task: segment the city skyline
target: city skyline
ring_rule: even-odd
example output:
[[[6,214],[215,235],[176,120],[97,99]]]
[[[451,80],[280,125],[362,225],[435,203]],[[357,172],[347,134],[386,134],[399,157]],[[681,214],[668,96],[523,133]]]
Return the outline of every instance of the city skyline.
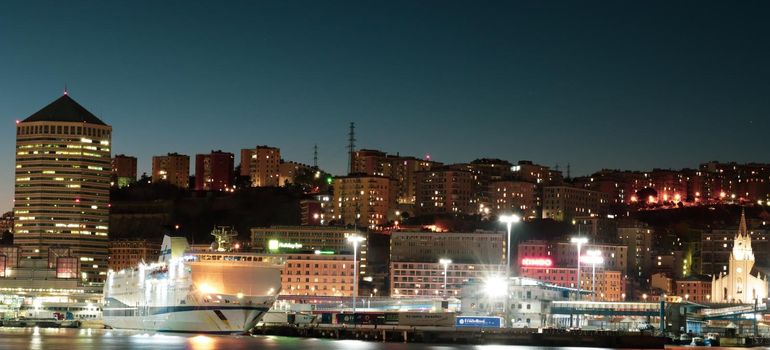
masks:
[[[347,164],[347,125],[356,122],[357,147],[422,157],[427,154],[444,163],[467,162],[477,158],[526,159],[548,166],[572,164],[572,175],[586,175],[604,168],[640,170],[693,167],[707,161],[767,162],[762,131],[767,129],[768,49],[760,45],[768,30],[762,26],[761,8],[709,5],[692,12],[686,5],[642,5],[496,3],[482,9],[460,3],[317,4],[293,2],[278,4],[235,3],[228,7],[139,3],[133,5],[73,3],[57,13],[41,12],[46,28],[28,28],[20,21],[47,4],[12,4],[0,16],[0,56],[9,58],[0,67],[0,119],[2,130],[0,162],[11,170],[14,124],[58,98],[66,84],[75,100],[115,128],[113,153],[137,156],[140,173],[150,173],[151,156],[174,152],[193,155],[220,149],[231,153],[263,144],[281,148],[283,158],[312,165],[313,145],[319,144],[319,166],[333,174],[344,175]],[[0,203],[5,211],[12,206],[13,172],[0,173]],[[682,14],[691,20],[680,24]],[[173,10],[180,14],[166,19]]]

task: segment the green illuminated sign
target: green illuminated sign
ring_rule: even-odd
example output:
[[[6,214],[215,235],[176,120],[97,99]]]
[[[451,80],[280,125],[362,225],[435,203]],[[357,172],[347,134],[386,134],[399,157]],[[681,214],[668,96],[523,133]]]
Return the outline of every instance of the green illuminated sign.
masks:
[[[282,249],[300,249],[304,246],[300,243],[295,243],[281,242],[278,240],[273,239],[268,241],[268,250],[272,251],[276,251]]]

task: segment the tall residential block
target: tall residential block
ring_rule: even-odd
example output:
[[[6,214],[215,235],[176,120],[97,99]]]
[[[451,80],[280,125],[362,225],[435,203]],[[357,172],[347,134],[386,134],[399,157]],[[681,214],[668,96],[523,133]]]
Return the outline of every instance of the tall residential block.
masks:
[[[509,180],[499,180],[491,182],[489,190],[491,203],[491,210],[495,213],[508,213],[512,212],[519,213],[526,217],[536,217],[537,212],[538,194],[538,185],[532,182]]]
[[[444,213],[459,214],[471,214],[475,213],[476,205],[473,194],[473,187],[475,183],[473,174],[469,171],[454,169],[450,167],[444,167],[440,168],[416,173],[416,193],[415,211],[418,215],[423,214],[440,214]]]
[[[627,261],[628,273],[629,275],[640,279],[644,276],[648,276],[650,271],[651,258],[653,245],[653,235],[652,228],[645,223],[634,220],[626,220],[618,224],[617,231],[619,241],[628,247]]]
[[[609,198],[608,194],[596,191],[567,186],[547,186],[543,188],[543,199],[542,218],[553,219],[557,221],[568,221],[578,217],[588,217],[597,215],[601,215],[609,203]]]
[[[16,125],[16,149],[14,213],[17,219],[14,225],[14,244],[21,246],[21,257],[53,261],[63,252],[79,261],[79,277],[85,283],[100,283],[106,275],[108,251],[109,195],[111,171],[111,136],[112,128],[83,107],[66,94]]]
[[[234,177],[234,156],[231,152],[213,151],[209,154],[200,154],[196,155],[195,173],[195,191],[224,191],[230,189],[232,185]]]
[[[416,199],[416,173],[420,171],[426,171],[441,165],[441,163],[435,162],[428,159],[420,159],[408,156],[390,155],[382,151],[362,149],[353,153],[352,158],[352,173],[357,173],[375,176],[383,176],[396,180],[397,203],[402,204],[414,204]]]
[[[250,176],[252,187],[272,187],[279,186],[281,157],[279,148],[266,146],[257,146],[256,148],[250,149],[241,149],[241,162],[240,175],[245,176]]]
[[[166,182],[182,188],[189,188],[189,176],[190,170],[189,163],[190,161],[189,156],[176,153],[169,153],[164,156],[153,156],[152,167],[152,182]]]
[[[546,166],[539,165],[527,160],[523,160],[510,167],[514,178],[523,181],[531,182],[542,185],[555,185],[563,182],[563,174],[558,170],[553,170]]]
[[[112,172],[111,185],[114,187],[123,188],[137,181],[137,158],[135,157],[123,155],[117,155],[112,158]]]
[[[362,149],[352,153],[352,166],[351,173],[359,173],[380,176],[389,176],[390,172],[390,163],[385,161],[387,154],[384,152],[377,150]]]
[[[285,186],[296,182],[296,177],[305,174],[315,174],[319,170],[311,166],[304,164],[291,161],[281,161],[279,167],[279,186]],[[320,171],[318,174],[320,175]]]
[[[353,225],[372,228],[385,224],[390,219],[395,219],[396,199],[396,191],[395,180],[386,177],[357,174],[334,178],[334,190],[333,203],[334,219],[340,221],[346,225]]]

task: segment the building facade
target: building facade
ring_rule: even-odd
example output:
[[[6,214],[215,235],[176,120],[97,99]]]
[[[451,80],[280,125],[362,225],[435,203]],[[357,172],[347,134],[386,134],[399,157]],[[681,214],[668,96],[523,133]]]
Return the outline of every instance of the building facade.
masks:
[[[200,154],[196,155],[195,173],[195,191],[222,191],[231,190],[234,177],[234,156],[231,152],[213,151],[209,154]]]
[[[329,251],[344,255],[353,253],[353,246],[346,238],[350,236],[357,236],[368,238],[368,233],[342,227],[322,226],[272,226],[274,227],[251,228],[251,246],[253,250],[263,253],[297,253],[305,251]],[[368,243],[365,239],[358,248],[359,271],[361,275],[367,275],[367,259]]]
[[[303,253],[285,254],[286,263],[283,268],[281,277],[282,283],[281,295],[304,296],[327,296],[348,297],[358,293],[354,290],[354,274],[353,255],[326,253]]]
[[[674,282],[675,284],[676,295],[681,297],[686,301],[691,301],[697,303],[711,303],[711,291],[712,287],[710,278],[698,276],[692,276],[682,279],[678,279]]]
[[[140,262],[149,263],[157,261],[160,253],[160,244],[156,242],[152,242],[145,240],[120,240],[118,241],[111,241],[109,245],[109,250],[110,254],[108,268],[114,271],[118,271],[127,268],[135,268]]]
[[[382,225],[395,218],[396,204],[395,180],[385,177],[360,174],[353,174],[348,176],[336,177],[334,180],[333,201],[334,219],[346,225],[354,225],[362,227],[375,228]]]
[[[189,188],[190,161],[189,156],[176,153],[169,153],[164,156],[153,156],[152,163],[152,182],[165,182],[181,188]]]
[[[444,290],[444,267],[438,261],[432,262],[411,262],[391,261],[390,266],[390,295],[394,298],[421,297],[459,297],[463,285],[468,283],[481,281],[489,276],[505,276],[505,265],[495,264],[453,263],[447,265],[446,288]]]
[[[300,220],[302,226],[322,226],[328,223],[329,219],[333,219],[333,204],[332,199],[333,197],[327,194],[319,194],[310,199],[305,199],[300,201],[300,209],[301,213]]]
[[[515,165],[511,166],[511,170],[515,179],[528,182],[535,183],[542,186],[549,185],[555,185],[563,183],[563,177],[561,172],[542,165],[535,164],[531,161],[525,160],[521,160]]]
[[[280,172],[281,156],[279,148],[264,145],[258,146],[252,149],[241,149],[241,167],[240,171],[242,176],[250,176],[252,187],[275,187],[280,185]]]
[[[16,153],[14,213],[16,217],[14,225],[14,244],[20,246],[22,258],[48,259],[52,247],[67,249],[73,256],[78,258],[80,277],[85,283],[101,283],[106,276],[108,249],[109,197],[111,170],[111,136],[112,128],[76,102],[66,94],[16,125]]]
[[[500,232],[483,232],[453,233],[431,232],[392,232],[390,239],[390,260],[400,262],[426,262],[430,263],[437,262],[441,259],[450,259],[454,262],[461,263],[479,263],[491,265],[505,264],[505,234]]]
[[[281,161],[279,168],[279,186],[286,186],[290,184],[297,183],[295,179],[298,175],[309,174],[313,174],[317,173],[320,174],[317,169],[309,165],[304,164],[291,161]]]
[[[460,170],[447,166],[426,171],[421,171],[416,173],[416,194],[415,211],[418,215],[431,214],[472,214],[477,212],[477,205],[474,199],[474,195],[473,190],[475,182],[473,173],[466,170]]]
[[[513,212],[520,213],[524,216],[533,218],[537,216],[538,196],[537,184],[523,181],[505,180],[498,180],[490,183],[490,196],[494,213],[504,213]]]
[[[586,293],[595,291],[595,301],[624,301],[626,296],[623,275],[620,271],[607,270],[602,268],[597,268],[594,275],[590,267],[581,266],[580,285],[580,289],[585,292],[581,294],[584,300],[592,300],[592,293]],[[563,287],[572,288],[578,288],[577,279],[577,268],[550,267],[535,265],[537,266],[527,266],[527,264],[522,264],[520,268],[520,276],[530,278],[547,283]]]
[[[381,176],[390,178],[396,181],[397,202],[400,204],[414,204],[416,200],[416,192],[417,182],[416,173],[420,171],[426,171],[441,165],[429,159],[419,159],[414,157],[388,154],[378,150],[370,150],[362,149],[353,153],[351,163],[352,165],[351,174],[360,173],[375,176]]]
[[[112,181],[111,185],[114,187],[123,188],[137,181],[137,158],[120,154],[113,157],[111,162],[112,168]]]
[[[592,250],[599,251],[604,261],[601,265],[604,268],[611,270],[621,271],[625,274],[627,270],[627,247],[623,245],[592,243],[588,243],[583,245],[581,250],[581,254],[585,255],[587,251]],[[554,258],[557,266],[566,267],[577,267],[577,245],[565,242],[556,242],[554,245]]]
[[[644,276],[649,276],[652,252],[652,229],[643,223],[634,221],[630,221],[620,223],[617,228],[618,237],[621,243],[627,247],[627,273],[631,276],[638,279]]]
[[[605,193],[568,186],[545,186],[543,190],[542,218],[553,219],[557,221],[568,221],[577,217],[597,215],[602,215],[609,203],[607,194]]]
[[[577,267],[577,248],[575,244],[564,242],[551,242],[540,240],[531,240],[518,243],[518,263],[521,264],[524,259],[549,259],[554,267]],[[627,269],[627,247],[623,245],[588,243],[582,246],[581,252],[585,257],[586,251],[593,250],[599,251],[604,262],[596,267],[625,272]],[[585,265],[582,262],[583,267],[590,267],[590,265]]]

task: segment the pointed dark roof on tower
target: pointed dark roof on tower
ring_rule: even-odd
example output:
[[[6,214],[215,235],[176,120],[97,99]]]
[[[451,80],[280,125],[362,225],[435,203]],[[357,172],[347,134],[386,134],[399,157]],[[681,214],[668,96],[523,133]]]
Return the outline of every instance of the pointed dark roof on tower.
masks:
[[[747,228],[747,225],[745,215],[745,209],[742,209],[738,233],[738,236],[749,236]]]
[[[60,122],[81,122],[100,125],[107,125],[65,93],[64,95],[22,121],[23,122],[39,122],[43,121]]]

